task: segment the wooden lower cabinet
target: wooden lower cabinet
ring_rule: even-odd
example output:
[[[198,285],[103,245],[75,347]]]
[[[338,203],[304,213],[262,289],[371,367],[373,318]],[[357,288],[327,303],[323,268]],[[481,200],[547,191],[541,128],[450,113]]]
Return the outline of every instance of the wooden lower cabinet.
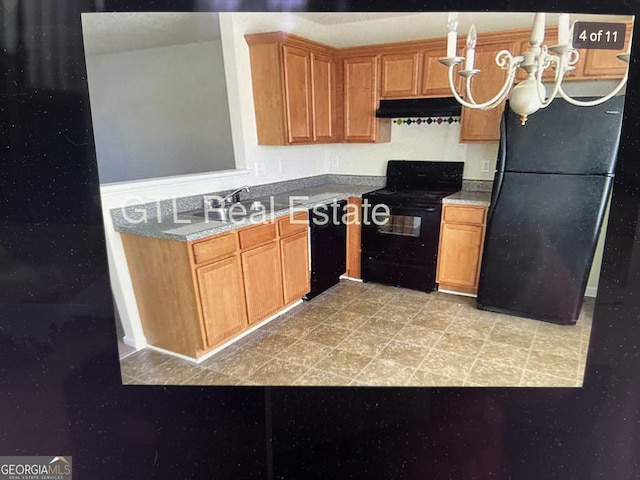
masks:
[[[439,289],[474,295],[477,291],[485,230],[486,207],[445,205],[443,209],[438,258],[437,275],[436,281],[439,285]]]
[[[187,243],[127,234],[120,234],[124,248],[142,325],[147,341],[151,345],[188,356],[197,358],[208,348],[204,326],[200,319],[201,312],[198,292],[195,279],[192,247]]]
[[[240,332],[247,324],[247,313],[244,298],[244,285],[241,264],[238,254],[231,257],[197,269],[196,272],[207,346],[212,347],[220,343],[234,334]]]
[[[297,300],[310,291],[309,249],[309,243],[307,231],[302,232],[280,240],[280,252],[282,260],[282,272],[284,300],[284,305],[289,304]]]
[[[242,253],[242,266],[245,290],[245,295],[249,324],[255,323],[278,311],[284,305],[283,294],[280,255],[278,241],[273,241],[267,244]]]
[[[361,240],[362,202],[361,198],[352,197],[348,199],[348,205],[350,217],[348,218],[346,240],[346,276],[352,278],[357,279],[361,279]],[[354,211],[355,218],[351,218],[351,211]]]
[[[306,212],[296,214],[295,223],[288,217],[282,218],[277,222],[247,227],[194,242],[183,242],[126,234],[121,235],[144,332],[149,344],[170,351],[191,357],[197,358],[296,301],[310,290],[310,281],[307,225],[298,221],[306,219]]]

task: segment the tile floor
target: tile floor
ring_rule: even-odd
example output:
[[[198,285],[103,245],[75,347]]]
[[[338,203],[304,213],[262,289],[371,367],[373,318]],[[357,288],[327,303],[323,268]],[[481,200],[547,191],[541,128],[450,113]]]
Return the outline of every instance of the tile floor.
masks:
[[[129,355],[121,360],[123,382],[127,384],[265,385],[408,386],[581,386],[585,365],[594,301],[587,297],[578,323],[573,326],[564,326],[477,310],[474,299],[436,292],[430,294],[375,284],[344,281],[310,302],[305,302],[198,365],[147,349]]]

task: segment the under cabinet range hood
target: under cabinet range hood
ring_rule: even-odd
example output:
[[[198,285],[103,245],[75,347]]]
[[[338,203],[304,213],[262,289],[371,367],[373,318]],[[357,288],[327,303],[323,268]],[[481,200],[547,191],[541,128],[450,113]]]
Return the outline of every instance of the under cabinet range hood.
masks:
[[[376,117],[383,118],[422,117],[437,117],[460,116],[461,112],[461,105],[452,97],[446,98],[423,98],[417,99],[383,100],[380,101],[380,106],[376,112]]]

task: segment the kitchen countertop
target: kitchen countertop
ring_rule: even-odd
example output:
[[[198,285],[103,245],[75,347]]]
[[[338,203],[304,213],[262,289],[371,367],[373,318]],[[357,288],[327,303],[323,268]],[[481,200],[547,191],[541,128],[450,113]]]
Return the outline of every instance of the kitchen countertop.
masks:
[[[179,211],[167,218],[156,219],[146,222],[113,225],[116,231],[123,233],[184,242],[194,241],[225,232],[253,224],[248,218],[235,223],[216,221],[206,221],[202,219],[195,219],[187,212]],[[310,187],[279,194],[272,196],[274,204],[283,203],[289,203],[290,197],[308,197],[296,199],[295,209],[307,210],[316,206],[351,197],[360,197],[365,193],[375,190],[381,187],[369,185],[345,184],[325,184],[325,185]],[[291,208],[276,209],[272,212],[264,213],[267,221],[287,215]],[[264,197],[258,199],[269,205],[270,198]]]
[[[462,190],[443,199],[443,204],[458,204],[478,206],[484,206],[488,207],[490,204],[491,192]]]

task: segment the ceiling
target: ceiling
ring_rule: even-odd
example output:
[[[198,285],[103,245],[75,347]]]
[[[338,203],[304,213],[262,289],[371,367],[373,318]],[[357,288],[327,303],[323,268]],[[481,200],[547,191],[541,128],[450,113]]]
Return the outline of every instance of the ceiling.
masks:
[[[370,13],[362,12],[355,12],[353,13],[297,13],[296,16],[321,25],[337,25],[341,24],[359,22],[400,17],[405,17],[414,16],[416,13],[408,12],[389,13],[383,12],[374,12]]]
[[[400,42],[406,37],[417,35],[421,38],[436,38],[446,36],[448,12],[425,12],[363,13],[335,12],[337,13],[296,13],[297,17],[334,30],[346,30],[350,25],[361,27],[366,23],[370,30],[363,34],[369,38],[362,44],[375,43],[375,35],[389,37],[389,33],[384,25],[394,26]],[[531,12],[459,12],[459,32],[465,33],[473,23],[478,32],[486,32],[522,28],[530,28],[535,14]],[[623,21],[631,18],[627,16],[580,14],[572,14],[570,19],[585,21]],[[546,14],[546,25],[557,25],[557,14]],[[364,29],[358,28],[360,34]]]
[[[95,55],[216,40],[220,38],[219,14],[215,13],[155,13],[138,12],[134,13],[90,13],[81,15],[86,54]],[[237,13],[232,15],[249,15],[260,24],[260,19],[279,18],[293,20],[298,30],[305,31],[311,38],[335,47],[344,47],[442,37],[447,33],[447,12],[396,12],[390,13],[339,12],[335,13],[275,13],[247,14]],[[473,23],[479,32],[485,32],[519,28],[531,28],[533,13],[514,13],[488,12],[474,13],[459,13],[459,33],[464,34]],[[571,16],[573,20],[594,21],[622,21],[630,17],[576,14]],[[548,14],[547,25],[557,25],[557,15]]]
[[[216,40],[220,39],[219,17],[217,13],[155,13],[138,12],[134,13],[90,13],[82,14],[82,23],[85,51],[86,55],[106,54],[139,49],[152,48]]]

